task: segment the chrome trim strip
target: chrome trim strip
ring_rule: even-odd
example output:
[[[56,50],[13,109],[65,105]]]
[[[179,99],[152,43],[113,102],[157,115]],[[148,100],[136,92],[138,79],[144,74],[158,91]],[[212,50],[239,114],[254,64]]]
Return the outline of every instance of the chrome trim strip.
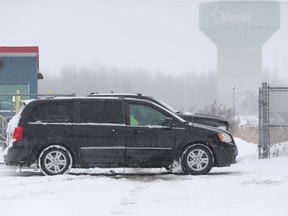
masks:
[[[172,150],[172,148],[158,147],[159,148],[155,147],[127,147],[128,150]]]
[[[123,146],[115,146],[113,147],[81,147],[81,150],[116,150],[116,149],[120,150],[124,150],[127,148]]]
[[[133,129],[138,127],[139,128],[155,129],[169,129],[165,126],[151,125],[144,126],[138,125],[127,125],[128,130],[129,129]],[[186,128],[177,127],[172,127],[171,130],[175,129],[178,130],[180,129],[183,130]]]
[[[72,123],[66,122],[68,123],[62,122],[64,123],[58,122],[44,122],[39,121],[35,122],[28,122],[28,124],[33,125],[63,125],[80,126],[128,126],[126,127],[132,129],[137,127],[141,128],[156,129],[154,128],[163,129],[167,129],[167,127],[153,125],[143,126],[133,126],[124,124],[102,123]],[[182,130],[186,129],[184,128],[176,127],[172,127],[171,129]]]
[[[127,126],[124,124],[118,124],[114,123],[116,124],[108,123],[68,123],[62,122],[64,123],[58,122],[43,122],[37,121],[39,122],[28,122],[28,124],[33,125],[63,125],[80,126]]]
[[[158,147],[160,148],[154,147],[132,147],[116,146],[110,147],[106,146],[102,146],[100,147],[81,147],[81,150],[127,150],[125,149],[130,150],[172,150],[172,148]]]
[[[44,122],[28,122],[29,125],[74,125],[71,123],[56,123],[58,122],[53,123],[47,122],[48,123]]]

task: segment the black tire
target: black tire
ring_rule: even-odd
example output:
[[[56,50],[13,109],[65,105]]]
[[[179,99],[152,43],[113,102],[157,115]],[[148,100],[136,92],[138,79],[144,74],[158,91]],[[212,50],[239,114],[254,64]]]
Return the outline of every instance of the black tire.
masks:
[[[38,161],[38,165],[41,171],[44,175],[59,175],[67,173],[71,169],[73,161],[72,158],[71,153],[65,148],[61,146],[55,145],[46,148],[42,151],[39,157]]]
[[[194,175],[199,175],[208,174],[211,170],[213,166],[214,162],[214,158],[212,153],[210,149],[204,145],[202,144],[195,144],[197,145],[192,145],[185,149],[182,155],[181,162],[182,167],[183,171],[187,174]]]

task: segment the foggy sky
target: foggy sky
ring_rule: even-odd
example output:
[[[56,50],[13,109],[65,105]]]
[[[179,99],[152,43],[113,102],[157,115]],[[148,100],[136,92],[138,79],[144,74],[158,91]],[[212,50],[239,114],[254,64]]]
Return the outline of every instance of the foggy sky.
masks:
[[[0,46],[40,46],[40,71],[46,76],[57,75],[63,66],[67,65],[82,66],[101,65],[124,68],[141,68],[153,71],[160,71],[170,73],[200,72],[217,69],[217,48],[199,29],[198,22],[198,8],[201,1],[177,0],[86,0],[0,0],[0,21],[1,25]],[[283,72],[288,70],[287,62],[288,58],[288,23],[288,2],[282,2],[281,21],[281,28],[276,33],[263,47],[263,66]]]

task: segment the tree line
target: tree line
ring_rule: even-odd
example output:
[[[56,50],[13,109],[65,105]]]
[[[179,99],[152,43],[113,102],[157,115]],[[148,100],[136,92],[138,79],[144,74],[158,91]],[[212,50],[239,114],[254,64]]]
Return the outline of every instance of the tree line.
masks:
[[[93,92],[106,93],[114,92],[117,93],[140,93],[154,97],[163,101],[180,111],[201,112],[210,106],[215,104],[220,108],[225,106],[229,109],[225,104],[216,104],[217,94],[217,72],[212,70],[200,73],[191,72],[181,73],[172,73],[168,74],[159,71],[153,72],[142,69],[134,68],[127,68],[109,67],[98,65],[78,67],[78,66],[69,65],[62,68],[57,76],[49,76],[49,74],[44,74],[45,78],[39,81],[39,93],[46,93],[51,90],[54,93],[69,93],[76,92],[76,96],[84,96]],[[237,103],[236,114],[242,114],[257,115],[258,111],[258,92],[247,91],[243,96],[237,95]],[[273,73],[267,69],[263,71],[263,80],[276,85],[282,81],[283,84],[283,78],[277,77],[277,73]]]
[[[58,76],[54,76],[45,75],[44,79],[39,81],[39,92],[42,93],[49,91],[56,93],[67,93],[76,92],[76,96],[84,96],[93,92],[106,93],[112,92],[119,93],[140,93],[154,97],[163,101],[180,111],[187,111],[194,112],[212,103],[216,100],[216,71],[209,71],[199,74],[191,72],[192,73],[176,74],[169,74],[161,72],[151,72],[142,69],[128,68],[122,68],[99,66],[87,67],[67,66],[62,68]]]

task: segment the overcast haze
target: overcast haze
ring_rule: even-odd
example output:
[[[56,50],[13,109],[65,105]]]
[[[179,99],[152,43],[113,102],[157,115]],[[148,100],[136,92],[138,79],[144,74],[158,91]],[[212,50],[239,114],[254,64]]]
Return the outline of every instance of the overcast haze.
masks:
[[[131,68],[140,68],[152,71],[160,71],[168,73],[200,72],[217,69],[217,53],[216,46],[199,30],[198,21],[198,9],[200,1],[156,0],[151,1],[139,0],[87,0],[83,1],[71,0],[45,0],[41,1],[33,0],[1,0],[0,14],[1,30],[1,46],[40,46],[40,70],[46,76],[59,74],[62,67],[67,65],[84,66],[102,65],[110,67]],[[277,66],[281,72],[287,69],[288,48],[287,44],[288,28],[287,22],[282,20],[288,20],[287,13],[288,9],[287,2],[282,3],[281,29],[263,46],[263,66],[273,69]]]

